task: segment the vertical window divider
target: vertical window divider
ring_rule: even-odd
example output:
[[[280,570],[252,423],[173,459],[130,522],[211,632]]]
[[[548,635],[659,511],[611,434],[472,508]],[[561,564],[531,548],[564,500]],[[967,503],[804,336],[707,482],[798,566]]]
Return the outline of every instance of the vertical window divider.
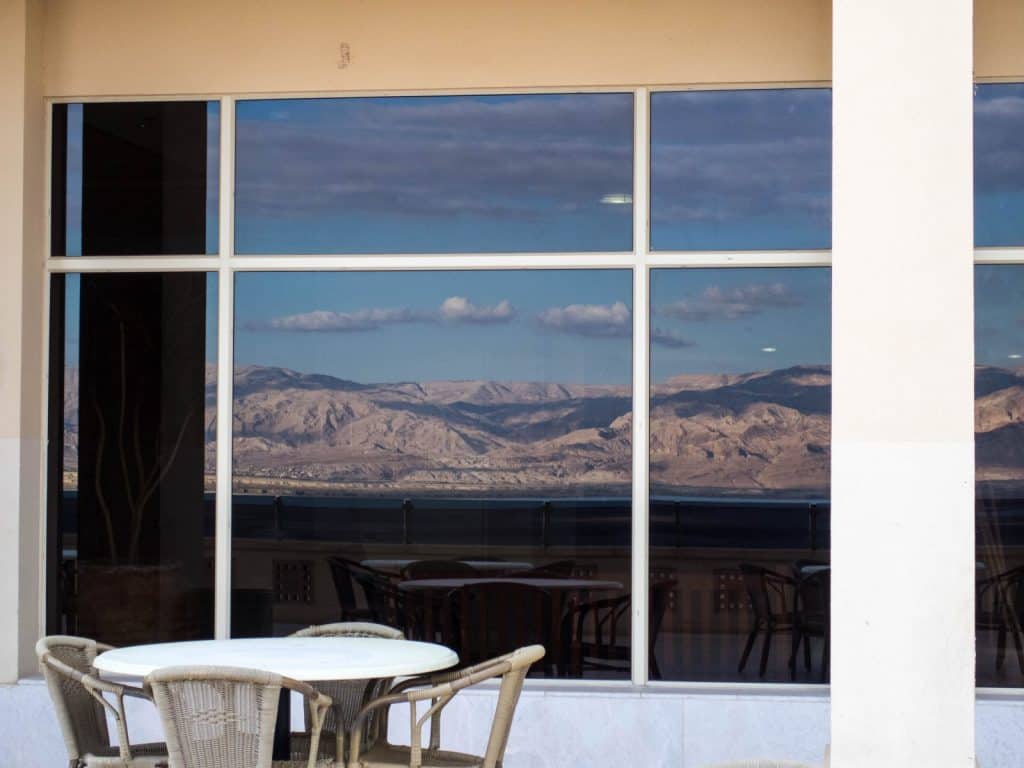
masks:
[[[633,377],[632,468],[632,546],[631,677],[634,685],[643,686],[648,682],[648,661],[649,517],[648,486],[649,451],[649,280],[647,262],[649,243],[649,117],[650,103],[649,88],[639,88],[634,92],[633,229],[635,261],[633,276]]]
[[[232,497],[233,340],[234,330],[232,254],[234,250],[234,150],[235,100],[230,97],[220,99],[219,237],[218,296],[216,439],[216,486],[214,552],[214,635],[218,640],[231,637],[230,617],[232,536],[231,529]]]

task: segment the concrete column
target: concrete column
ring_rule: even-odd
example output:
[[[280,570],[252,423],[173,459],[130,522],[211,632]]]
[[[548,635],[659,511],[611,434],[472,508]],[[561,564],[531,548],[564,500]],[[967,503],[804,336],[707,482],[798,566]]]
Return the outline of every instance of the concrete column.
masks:
[[[969,766],[974,764],[974,626],[972,170],[972,0],[835,0],[833,7],[834,155],[833,205],[832,682],[832,765],[836,768],[915,766]]]
[[[41,476],[41,448],[43,285],[45,114],[42,92],[42,3],[38,0],[0,0],[0,209],[0,682],[9,682],[35,669],[33,647],[40,628]]]

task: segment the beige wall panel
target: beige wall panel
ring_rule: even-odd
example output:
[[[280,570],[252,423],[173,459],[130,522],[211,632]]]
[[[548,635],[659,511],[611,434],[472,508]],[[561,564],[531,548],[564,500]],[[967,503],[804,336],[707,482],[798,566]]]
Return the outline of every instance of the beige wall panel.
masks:
[[[827,0],[731,0],[725,3],[702,0],[399,0],[174,0],[53,0],[46,5],[46,89],[49,96],[251,92],[567,86],[828,80],[830,73],[831,3]],[[352,59],[347,67],[339,68],[339,44],[348,43]]]
[[[1024,78],[1024,3],[1020,0],[975,0],[975,76],[979,78]]]

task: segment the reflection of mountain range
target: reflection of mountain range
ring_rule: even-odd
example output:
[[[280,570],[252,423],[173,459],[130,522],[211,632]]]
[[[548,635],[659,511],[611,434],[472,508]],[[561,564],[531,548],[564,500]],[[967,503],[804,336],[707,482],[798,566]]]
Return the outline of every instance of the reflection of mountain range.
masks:
[[[627,493],[631,471],[629,387],[515,382],[473,381],[368,384],[268,367],[244,367],[235,376],[234,449],[238,485],[244,488],[303,487],[325,490],[398,492],[581,493]],[[816,493],[827,489],[829,472],[829,368],[800,367],[739,375],[698,375],[674,377],[654,387],[651,409],[651,487],[655,493],[728,491]],[[980,366],[976,370],[977,480],[1024,484],[1024,372]],[[66,370],[65,460],[68,471],[77,470],[77,370]],[[207,468],[213,472],[215,382],[210,368],[206,396]]]
[[[1021,371],[983,366],[978,366],[975,373],[976,480],[981,481],[1013,481],[1017,483],[1024,481],[1024,376]]]
[[[307,487],[323,490],[496,493],[628,493],[631,471],[631,404],[629,387],[518,382],[456,381],[362,384],[333,377],[266,367],[243,367],[235,375],[234,456],[238,485],[244,488]],[[652,405],[652,487],[656,492],[677,489],[816,492],[827,488],[829,465],[828,368],[805,367],[740,375],[679,376],[655,387]],[[215,387],[211,370],[207,390],[208,467],[212,472]],[[76,443],[75,397],[66,401],[67,449]]]

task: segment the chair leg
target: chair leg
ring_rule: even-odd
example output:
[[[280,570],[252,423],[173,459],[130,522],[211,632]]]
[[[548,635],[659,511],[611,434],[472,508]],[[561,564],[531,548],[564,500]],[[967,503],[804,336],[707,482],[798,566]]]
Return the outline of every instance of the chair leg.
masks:
[[[773,628],[766,628],[762,644],[762,648],[760,665],[759,670],[759,677],[763,678],[765,676],[770,650]]]
[[[829,664],[830,666],[830,639],[827,632],[823,638],[822,663],[821,682],[824,683],[828,682],[830,675]]]
[[[1014,627],[1012,632],[1019,668],[1022,673],[1024,673],[1024,648],[1022,648],[1022,641],[1021,632],[1019,627]]]
[[[757,636],[759,627],[756,624],[751,630],[748,636],[738,667],[738,672],[743,672],[748,659],[751,652]]]
[[[802,638],[800,631],[794,627],[793,633],[790,657],[789,658],[788,665],[790,670],[791,680],[795,680],[796,674],[796,662]]]
[[[997,637],[996,668],[997,672],[1002,669],[1005,659],[1007,630],[1004,624],[998,628]]]

